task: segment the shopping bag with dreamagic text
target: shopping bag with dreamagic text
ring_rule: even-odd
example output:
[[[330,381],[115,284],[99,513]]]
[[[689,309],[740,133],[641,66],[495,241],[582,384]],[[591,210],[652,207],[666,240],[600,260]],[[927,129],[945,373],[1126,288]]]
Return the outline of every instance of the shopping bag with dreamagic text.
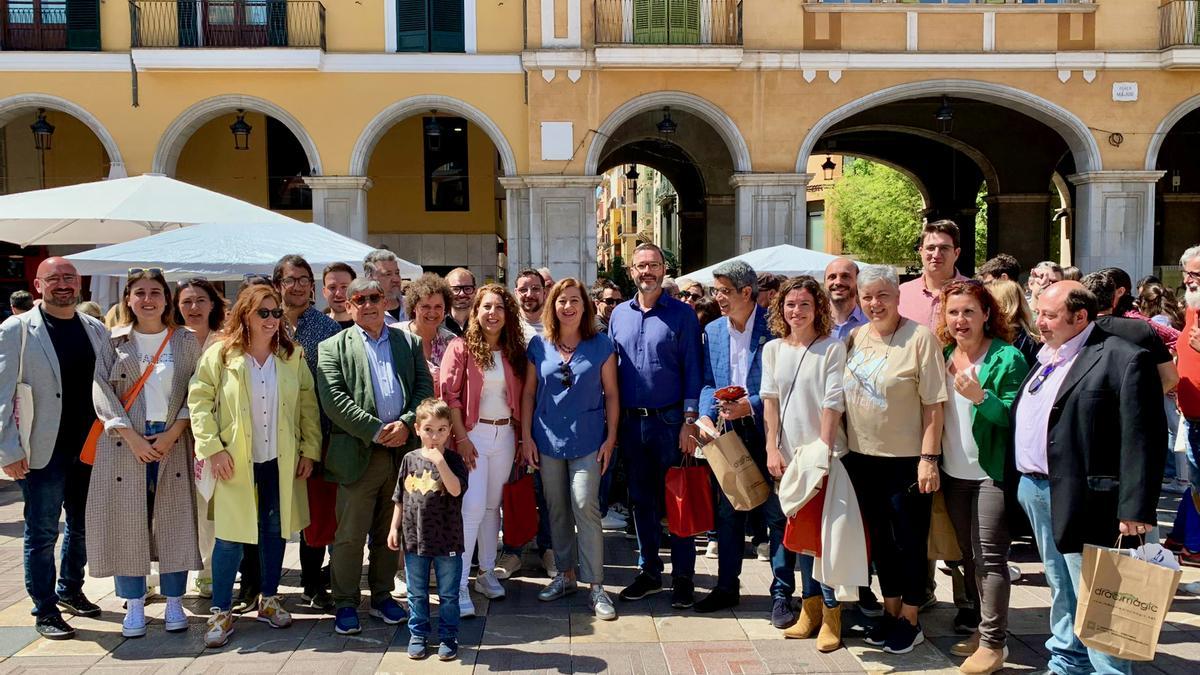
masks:
[[[1134,557],[1134,549],[1113,549],[1085,544],[1083,555],[1074,632],[1086,646],[1128,660],[1150,661],[1154,658],[1160,632],[1180,581],[1182,571]]]

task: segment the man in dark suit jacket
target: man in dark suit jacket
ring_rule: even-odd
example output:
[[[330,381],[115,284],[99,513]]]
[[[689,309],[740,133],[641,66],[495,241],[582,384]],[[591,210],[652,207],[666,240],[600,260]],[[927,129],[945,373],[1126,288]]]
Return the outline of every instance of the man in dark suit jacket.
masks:
[[[433,396],[432,381],[418,337],[384,325],[386,296],[378,281],[359,277],[347,289],[351,314],[357,324],[321,342],[318,349],[317,386],[321,404],[333,425],[325,461],[326,479],[339,483],[336,508],[338,526],[331,556],[331,579],[336,610],[335,632],[350,635],[361,631],[357,616],[363,549],[369,534],[370,554],[368,577],[371,593],[370,614],[393,625],[407,618],[402,608],[391,598],[399,557],[386,547],[400,458],[415,446],[418,440],[414,432],[415,410],[422,400]]]
[[[1052,634],[1046,645],[1051,654],[1049,668],[1056,673],[1131,673],[1131,663],[1083,646],[1073,631],[1084,544],[1110,547],[1120,534],[1141,535],[1149,531],[1155,521],[1157,501],[1165,457],[1166,423],[1161,400],[1161,381],[1149,352],[1093,324],[1097,309],[1096,297],[1076,281],[1052,283],[1038,298],[1038,326],[1045,343],[1012,408],[1014,419],[1013,451],[1008,456],[1006,488],[1028,516],[1045,566],[1046,579],[1052,594],[1050,617]]]

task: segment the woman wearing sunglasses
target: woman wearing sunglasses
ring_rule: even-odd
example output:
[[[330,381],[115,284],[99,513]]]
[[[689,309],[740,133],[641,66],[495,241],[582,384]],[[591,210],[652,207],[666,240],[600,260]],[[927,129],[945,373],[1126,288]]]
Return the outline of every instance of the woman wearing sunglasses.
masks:
[[[166,596],[165,627],[168,632],[186,631],[188,622],[182,606],[188,571],[203,568],[197,545],[196,507],[194,494],[192,441],[187,403],[188,384],[200,355],[200,346],[190,331],[176,329],[170,288],[160,269],[130,269],[120,307],[117,327],[112,331],[111,348],[98,353],[93,390],[97,417],[105,430],[97,444],[86,517],[89,570],[93,577],[115,576],[116,595],[126,601],[127,611],[121,631],[126,638],[146,635],[144,600],[152,561],[157,561],[162,594]]]
[[[470,469],[468,484],[462,503],[465,556],[468,560],[478,547],[479,572],[474,589],[490,599],[503,598],[506,592],[494,573],[500,522],[500,506],[503,488],[513,468],[517,442],[516,434],[526,363],[526,347],[518,306],[513,296],[499,283],[480,287],[474,299],[464,336],[450,343],[441,361],[440,388],[442,399],[451,407],[453,444]],[[464,564],[459,599],[461,617],[475,616],[474,607],[467,588],[469,565]]]
[[[576,591],[580,580],[589,585],[589,605],[598,619],[615,620],[617,612],[603,587],[603,534],[599,509],[600,477],[611,467],[619,417],[615,346],[607,336],[597,332],[593,303],[587,300],[582,283],[569,277],[552,286],[543,311],[544,335],[532,337],[527,352],[530,365],[526,370],[522,406],[522,457],[525,463],[541,470],[544,494],[550,513],[553,549],[558,555],[558,573],[538,595],[540,601],[554,601]]]
[[[243,544],[258,544],[261,574],[261,594],[257,619],[279,629],[292,623],[277,594],[286,539],[309,524],[306,482],[320,453],[321,436],[313,377],[302,356],[283,328],[283,307],[278,291],[267,285],[255,285],[242,289],[226,321],[222,345],[206,351],[197,367],[188,398],[196,441],[196,455],[209,461],[217,480],[213,500],[216,542],[213,553],[212,615],[209,619],[204,643],[211,648],[225,645],[233,631],[232,598],[234,579],[241,561]]]
[[[990,673],[1002,668],[1007,654],[1006,635],[1010,585],[1006,558],[1011,540],[1007,527],[1004,492],[998,483],[1003,480],[1005,457],[1010,436],[1010,410],[1028,370],[1024,355],[1009,343],[1014,330],[985,286],[979,281],[955,281],[942,288],[937,328],[938,339],[947,344],[945,376],[948,394],[943,431],[942,490],[962,555],[967,596],[977,609],[968,622],[956,618],[955,627],[978,625],[970,638],[951,647],[952,655],[968,657],[959,669],[965,673]]]

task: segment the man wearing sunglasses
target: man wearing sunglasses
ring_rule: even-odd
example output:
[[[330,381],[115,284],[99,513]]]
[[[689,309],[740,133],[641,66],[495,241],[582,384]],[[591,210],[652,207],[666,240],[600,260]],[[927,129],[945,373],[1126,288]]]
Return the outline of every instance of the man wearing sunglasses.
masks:
[[[387,297],[379,281],[359,277],[348,288],[350,311],[356,324],[319,344],[317,386],[321,406],[334,424],[325,461],[326,477],[339,484],[336,504],[337,528],[331,558],[333,599],[336,606],[335,631],[339,634],[355,634],[361,631],[356,609],[360,602],[360,582],[364,544],[370,543],[368,580],[371,594],[370,615],[393,625],[407,619],[406,613],[392,598],[399,558],[387,547],[399,462],[403,455],[417,445],[413,428],[416,408],[424,399],[433,397],[433,384],[419,338],[385,323]]]
[[[600,278],[592,285],[591,294],[596,307],[596,314],[600,332],[607,334],[609,322],[614,308],[622,301],[623,297],[621,290],[612,280],[605,278]]]
[[[386,313],[383,319],[389,326],[402,323],[408,320],[403,301],[404,287],[404,281],[399,266],[399,258],[393,253],[386,249],[375,249],[364,258],[364,271],[367,276],[378,282],[383,290],[386,300]]]
[[[78,459],[95,416],[91,384],[97,354],[108,347],[109,333],[99,321],[77,312],[82,277],[68,260],[52,256],[38,266],[34,285],[42,300],[40,307],[5,321],[0,328],[0,463],[6,476],[17,481],[24,497],[24,561],[26,589],[34,603],[35,630],[47,639],[70,639],[76,632],[62,619],[61,611],[88,617],[99,616],[100,608],[86,598],[82,591],[87,555],[85,545],[85,512],[92,468]],[[33,410],[16,411],[13,404],[19,382],[31,386]],[[63,536],[60,576],[56,579],[55,545],[58,538],[60,516],[65,510],[66,524]]]
[[[1130,673],[1132,663],[1084,646],[1073,631],[1084,544],[1110,547],[1119,534],[1144,537],[1154,525],[1165,459],[1166,425],[1161,399],[1163,389],[1151,353],[1104,330],[1093,322],[1098,312],[1097,298],[1079,282],[1063,281],[1051,284],[1039,294],[1037,325],[1045,342],[1012,407],[1014,451],[1006,469],[1005,489],[1014,495],[1029,518],[1051,592],[1049,653],[1052,672]]]

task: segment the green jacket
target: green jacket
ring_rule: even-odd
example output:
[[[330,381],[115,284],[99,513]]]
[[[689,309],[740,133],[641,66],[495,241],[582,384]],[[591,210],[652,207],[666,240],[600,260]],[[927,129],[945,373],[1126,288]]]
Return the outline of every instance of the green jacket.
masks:
[[[342,484],[353,483],[360,479],[367,468],[374,438],[383,425],[377,414],[371,373],[361,332],[356,326],[322,341],[318,347],[317,386],[322,408],[333,424],[328,450],[324,463],[327,479]],[[418,440],[414,430],[415,410],[422,401],[433,396],[433,384],[419,338],[397,328],[388,328],[392,359],[405,402],[404,411],[400,418],[411,430],[406,445],[398,449],[396,459],[417,446]]]
[[[1010,409],[1028,372],[1028,365],[1022,353],[1010,344],[999,339],[993,339],[987,353],[979,367],[978,378],[981,386],[988,394],[980,404],[973,406],[971,413],[972,432],[979,451],[979,461],[982,468],[993,480],[1002,481],[1004,476],[1005,456],[1008,446],[1008,437],[1011,433]],[[949,360],[955,347],[952,343],[944,349],[944,357]]]

